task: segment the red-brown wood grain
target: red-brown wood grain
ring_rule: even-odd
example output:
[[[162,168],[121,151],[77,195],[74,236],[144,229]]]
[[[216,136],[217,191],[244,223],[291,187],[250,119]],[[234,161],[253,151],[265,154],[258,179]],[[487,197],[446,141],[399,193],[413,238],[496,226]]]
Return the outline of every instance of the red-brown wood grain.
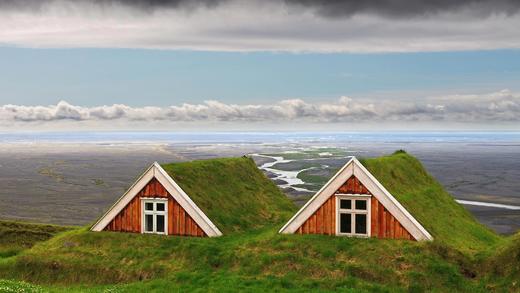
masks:
[[[335,235],[336,224],[335,217],[335,205],[336,205],[334,197],[330,197],[306,222],[295,232],[301,234],[314,234]]]
[[[336,192],[336,193],[349,194],[371,194],[368,190],[355,176],[351,176]]]
[[[142,215],[141,206],[141,198],[168,198],[168,235],[177,235],[201,237],[207,236],[204,232],[198,225],[178,203],[157,180],[153,178],[127,205],[119,214],[115,216],[110,223],[103,230],[111,231],[141,233],[141,219]]]
[[[372,196],[370,205],[371,209],[370,219],[371,237],[380,238],[405,239],[413,240],[413,237],[402,225],[376,198]],[[326,202],[297,229],[296,233],[301,234],[315,234],[334,235],[336,232],[336,197],[333,193]],[[334,193],[347,194],[364,194],[371,195],[370,191],[353,175]]]

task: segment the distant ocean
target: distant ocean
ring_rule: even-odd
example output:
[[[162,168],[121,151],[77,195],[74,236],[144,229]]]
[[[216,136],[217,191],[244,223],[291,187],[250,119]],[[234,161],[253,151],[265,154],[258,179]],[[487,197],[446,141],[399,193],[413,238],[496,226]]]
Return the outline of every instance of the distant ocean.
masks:
[[[116,143],[121,142],[144,143],[150,142],[171,143],[265,143],[288,142],[361,142],[398,143],[484,143],[489,144],[520,143],[520,132],[343,132],[339,133],[335,132],[2,132],[0,136],[0,143],[12,143],[43,142],[47,143],[58,142],[70,143],[74,142],[87,143]]]

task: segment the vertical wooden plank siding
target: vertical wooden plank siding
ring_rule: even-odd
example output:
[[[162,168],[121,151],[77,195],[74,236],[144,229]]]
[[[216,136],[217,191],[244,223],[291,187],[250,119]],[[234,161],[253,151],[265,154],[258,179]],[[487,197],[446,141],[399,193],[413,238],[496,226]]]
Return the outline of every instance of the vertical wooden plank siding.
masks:
[[[372,210],[371,219],[372,237],[383,238],[403,239],[407,239],[414,240],[413,236],[405,229],[402,225],[376,198],[372,197],[371,200],[371,204]]]
[[[368,190],[355,176],[351,176],[336,192],[336,193],[349,194],[371,194]]]
[[[379,235],[379,231],[378,210],[378,201],[371,198],[371,213],[370,217],[371,221],[371,234],[374,235]]]
[[[336,227],[335,206],[336,206],[335,197],[331,196],[306,222],[295,232],[301,234],[315,234],[334,235]]]
[[[176,235],[202,237],[207,236],[201,228],[197,224],[173,198],[169,194],[165,188],[154,177],[127,205],[105,228],[104,230],[109,231],[126,232],[141,233],[141,219],[142,215],[141,206],[141,198],[168,198],[168,235]]]
[[[370,218],[371,222],[370,227],[372,237],[379,238],[408,239],[414,240],[413,236],[402,226],[399,222],[373,195],[371,198],[371,211]],[[301,234],[312,234],[335,235],[336,231],[336,197],[333,193],[326,202],[297,229],[296,233]],[[347,194],[366,194],[371,195],[370,191],[353,175],[334,193]]]

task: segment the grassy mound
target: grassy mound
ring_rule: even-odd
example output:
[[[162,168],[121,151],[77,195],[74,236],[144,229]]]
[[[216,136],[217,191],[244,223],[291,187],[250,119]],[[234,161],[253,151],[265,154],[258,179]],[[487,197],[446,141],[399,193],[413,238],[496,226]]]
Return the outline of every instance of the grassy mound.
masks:
[[[245,157],[239,158],[228,158],[204,160],[161,165],[224,234],[253,229],[267,225],[282,222],[289,219],[296,210],[294,204],[281,192],[279,188],[258,169],[252,159]]]
[[[237,288],[268,291],[277,289],[322,290],[354,288],[366,290],[433,290],[437,289],[479,291],[480,285],[467,276],[473,273],[473,267],[457,251],[443,250],[443,254],[434,244],[406,241],[365,239],[312,235],[278,235],[275,227],[266,227],[262,229],[216,238],[164,237],[156,235],[149,235],[118,233],[96,233],[83,229],[63,233],[43,243],[38,244],[9,263],[0,263],[0,278],[23,280],[44,285],[73,286],[80,284],[94,288],[110,288],[118,282],[117,289],[141,291],[154,287],[158,290],[191,288],[198,289],[209,287],[216,291]]]
[[[475,252],[499,244],[502,238],[482,224],[478,223],[472,215],[461,205],[457,203],[433,177],[429,175],[419,160],[401,150],[389,156],[362,160],[363,164],[392,194],[432,235],[438,241],[464,252]]]
[[[508,288],[518,275],[518,260],[511,259],[511,269],[490,273],[482,269],[483,265],[503,262],[515,252],[517,258],[520,245],[514,246],[510,243],[476,222],[466,210],[455,202],[412,156],[400,152],[390,156],[364,160],[365,165],[436,238],[433,242],[367,239],[314,235],[281,235],[276,232],[295,211],[294,206],[256,167],[249,158],[224,159],[165,165],[164,167],[226,235],[216,238],[197,238],[108,232],[98,233],[82,228],[65,231],[14,256],[0,260],[0,278],[37,283],[47,289],[59,291],[100,291],[105,290],[131,292],[156,291],[264,291],[326,291],[343,290],[391,292],[422,292],[426,291],[447,292],[485,292],[494,288],[501,289]],[[495,257],[492,250],[496,247],[502,247],[502,253]],[[3,281],[13,286],[28,286],[24,283]]]
[[[496,283],[499,288],[508,288],[510,292],[515,292],[520,291],[520,232],[515,235],[510,237],[510,239],[500,247],[497,250],[495,254],[487,253],[491,255],[485,262],[484,267],[488,275],[488,282],[492,283]]]
[[[51,238],[58,233],[64,231],[68,230],[71,228],[61,226],[40,224],[36,224],[11,221],[0,221],[0,258],[3,258],[13,256],[25,249],[32,247],[35,243],[47,240]]]

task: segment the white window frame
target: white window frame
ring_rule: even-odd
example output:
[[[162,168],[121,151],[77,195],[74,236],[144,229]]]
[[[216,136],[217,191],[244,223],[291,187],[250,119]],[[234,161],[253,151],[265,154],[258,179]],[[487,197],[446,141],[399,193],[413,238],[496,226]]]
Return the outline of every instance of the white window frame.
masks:
[[[364,237],[366,238],[371,237],[371,195],[361,194],[336,194],[336,235],[340,236],[359,237]],[[366,228],[367,234],[359,234],[355,233],[355,214],[365,214],[367,218],[366,223],[367,227]],[[352,215],[351,222],[351,233],[342,233],[340,227],[340,213],[348,213]],[[355,210],[355,200],[366,200],[367,208],[366,210]],[[341,209],[340,204],[340,200],[351,200],[351,209]]]
[[[168,198],[141,198],[141,233],[152,234],[168,235]],[[153,231],[145,231],[145,215],[153,215]],[[165,223],[164,224],[164,232],[157,232],[157,215],[163,215]],[[153,211],[145,211],[145,203],[153,203]],[[157,211],[156,207],[157,203],[163,203],[165,207],[164,211]]]

